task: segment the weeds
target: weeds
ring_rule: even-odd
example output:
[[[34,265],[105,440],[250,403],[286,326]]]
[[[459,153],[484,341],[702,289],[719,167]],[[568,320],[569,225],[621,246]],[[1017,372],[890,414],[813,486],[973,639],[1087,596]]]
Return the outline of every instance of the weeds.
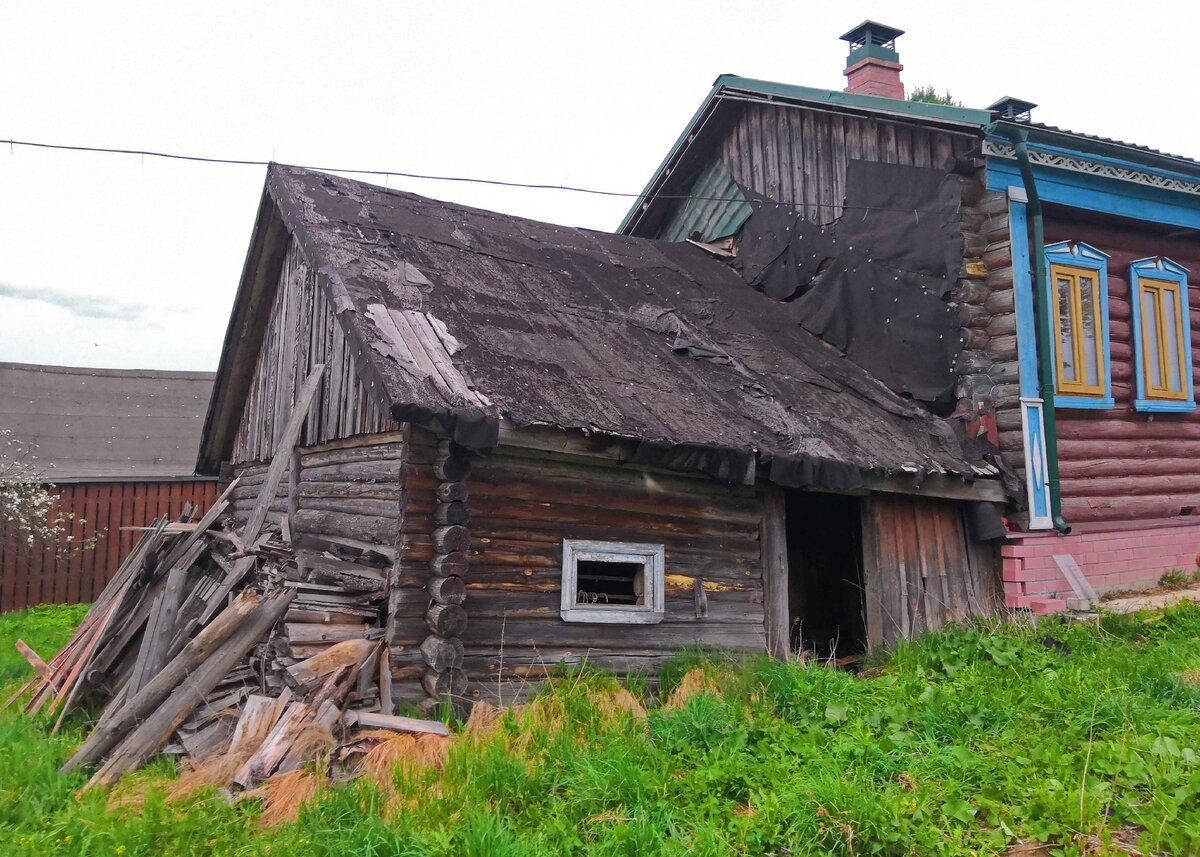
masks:
[[[1016,843],[1031,843],[1024,854],[1200,853],[1200,629],[1200,608],[1187,603],[1162,613],[1106,617],[1099,627],[1043,618],[1037,625],[988,621],[948,629],[902,646],[864,679],[823,666],[687,654],[663,672],[662,704],[648,706],[611,677],[588,671],[565,672],[529,703],[502,711],[480,706],[455,737],[422,747],[420,738],[373,735],[362,762],[372,775],[349,784],[335,785],[302,771],[271,785],[262,797],[230,804],[202,785],[183,797],[165,762],[139,774],[141,808],[108,807],[102,796],[72,797],[81,776],[57,774],[56,768],[82,732],[49,738],[44,724],[0,713],[0,850],[7,854],[122,854],[449,855],[1001,854]],[[51,610],[0,618],[0,639],[30,635],[22,623],[48,624]],[[0,659],[11,681],[23,675],[17,666]],[[61,641],[48,632],[41,641],[47,654]]]

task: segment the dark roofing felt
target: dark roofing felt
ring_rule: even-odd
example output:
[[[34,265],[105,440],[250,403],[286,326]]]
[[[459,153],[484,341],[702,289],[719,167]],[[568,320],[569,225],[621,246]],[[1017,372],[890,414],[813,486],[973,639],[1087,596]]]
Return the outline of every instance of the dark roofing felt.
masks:
[[[949,472],[970,476],[995,473],[979,456],[965,452],[951,425],[890,392],[885,386],[797,325],[793,310],[753,290],[726,263],[697,247],[548,224],[442,202],[303,169],[273,166],[265,190],[322,280],[352,342],[357,342],[397,419],[428,418],[446,425],[503,417],[518,425],[545,424],[649,441],[655,449],[684,454],[668,460],[714,472],[704,450],[734,450],[773,464],[776,474],[827,470]],[[238,326],[240,308],[235,306],[231,330]]]
[[[0,428],[10,430],[14,438],[35,446],[36,465],[49,481],[100,479],[138,480],[186,477],[194,474],[195,454],[213,383],[214,373],[76,368],[0,362]]]

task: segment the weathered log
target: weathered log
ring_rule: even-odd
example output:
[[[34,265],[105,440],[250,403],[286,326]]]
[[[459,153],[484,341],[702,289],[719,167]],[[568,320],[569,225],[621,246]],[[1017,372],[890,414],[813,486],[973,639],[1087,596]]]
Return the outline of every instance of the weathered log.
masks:
[[[101,726],[96,728],[88,739],[62,767],[63,773],[97,760],[111,749],[176,690],[186,679],[206,662],[261,606],[262,598],[251,590],[245,590],[168,664]]]
[[[85,788],[100,785],[106,786],[114,784],[124,772],[140,765],[163,746],[170,736],[195,708],[238,662],[245,658],[251,648],[263,638],[287,608],[293,596],[293,592],[284,592],[263,601],[255,612],[207,659],[117,747],[113,754],[91,779]]]
[[[435,491],[435,495],[439,501],[444,503],[459,502],[465,502],[468,498],[468,489],[466,484],[461,482],[445,482],[438,485]]]
[[[463,607],[456,605],[433,604],[426,613],[426,624],[431,632],[442,637],[459,637],[467,627],[467,614]]]
[[[451,669],[443,672],[437,672],[430,670],[424,673],[421,680],[422,686],[430,697],[437,699],[448,697],[463,697],[468,684],[466,674],[460,669]]]
[[[464,551],[458,551],[436,556],[430,561],[430,567],[434,575],[440,577],[446,577],[450,576],[459,577],[465,576],[469,567],[468,554]]]
[[[448,525],[465,524],[471,516],[465,504],[461,502],[450,502],[448,503],[439,503],[434,511],[434,522],[440,525]]]
[[[435,473],[440,480],[450,483],[460,482],[470,474],[471,468],[471,459],[466,456],[452,454],[438,461],[435,466]]]
[[[433,531],[433,547],[439,554],[448,554],[466,550],[470,544],[470,534],[466,527],[459,525],[440,526]]]
[[[295,516],[293,523],[297,531],[306,534],[331,535],[350,538],[358,541],[388,545],[393,543],[399,527],[398,514],[390,517],[376,517],[303,508]]]
[[[450,669],[462,669],[464,657],[464,647],[462,641],[457,638],[447,638],[431,635],[422,642],[420,649],[427,665],[435,672],[444,672]]]
[[[466,595],[466,585],[461,577],[451,576],[447,577],[433,577],[426,583],[426,588],[431,598],[439,604],[462,604]]]
[[[375,462],[394,461],[398,467],[403,457],[404,444],[394,442],[369,446],[364,446],[317,452],[300,451],[302,466],[307,469],[311,467],[369,461]]]

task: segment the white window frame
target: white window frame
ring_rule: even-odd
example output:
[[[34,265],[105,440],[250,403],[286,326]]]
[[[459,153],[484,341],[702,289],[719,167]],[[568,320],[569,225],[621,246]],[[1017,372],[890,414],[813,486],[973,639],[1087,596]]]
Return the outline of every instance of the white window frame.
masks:
[[[561,587],[561,618],[568,622],[626,624],[657,624],[663,620],[665,613],[665,550],[663,545],[564,539]],[[578,586],[578,564],[580,560],[624,563],[639,562],[643,563],[643,605],[630,605],[579,604],[577,600]]]

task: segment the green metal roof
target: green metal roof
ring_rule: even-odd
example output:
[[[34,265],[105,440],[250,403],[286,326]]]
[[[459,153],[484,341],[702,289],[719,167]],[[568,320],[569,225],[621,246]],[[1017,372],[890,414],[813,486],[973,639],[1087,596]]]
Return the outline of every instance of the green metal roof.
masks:
[[[757,100],[778,100],[783,103],[806,104],[842,112],[891,117],[926,124],[977,132],[990,122],[992,117],[988,111],[952,106],[857,94],[752,79],[726,73],[717,78],[710,92],[655,172],[639,198],[620,224],[617,232],[625,232],[636,216],[646,198],[653,198],[656,188],[666,177],[665,172],[689,144],[702,123],[723,99],[749,98]]]

